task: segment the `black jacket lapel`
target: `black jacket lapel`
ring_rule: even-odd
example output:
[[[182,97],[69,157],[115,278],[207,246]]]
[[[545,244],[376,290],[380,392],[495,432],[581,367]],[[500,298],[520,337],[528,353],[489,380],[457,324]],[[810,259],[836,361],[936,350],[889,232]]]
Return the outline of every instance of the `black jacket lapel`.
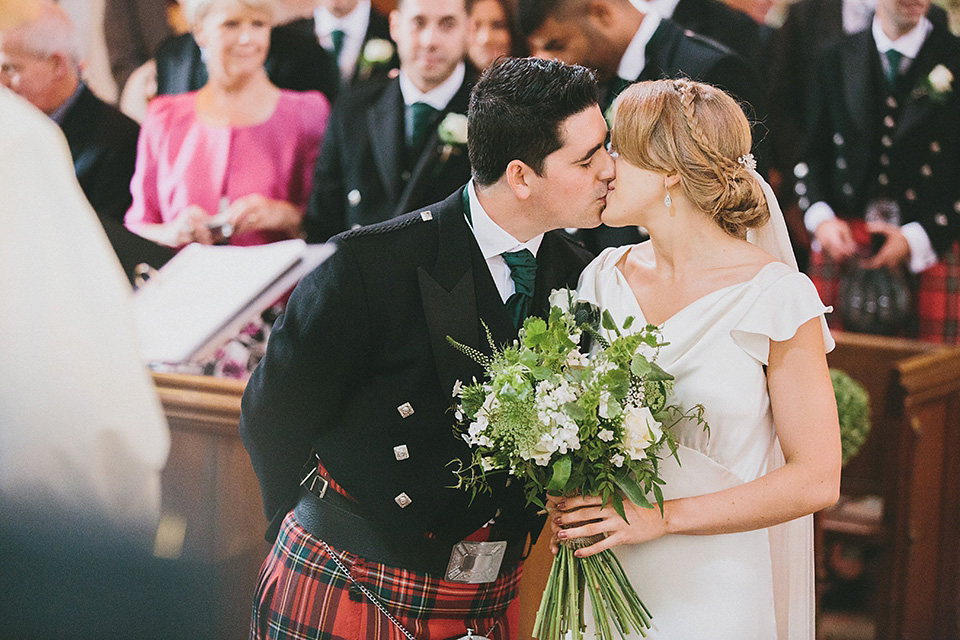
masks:
[[[485,320],[495,336],[502,335],[502,320],[494,314],[490,316],[489,286],[495,288],[472,233],[465,221],[460,189],[430,211],[438,222],[438,254],[436,263],[430,271],[420,267],[418,274],[422,300],[437,372],[443,392],[450,394],[456,379],[466,383],[464,371],[479,379],[483,369],[471,359],[448,343],[447,336],[460,343],[488,354],[489,350],[479,319]],[[498,296],[493,302],[500,303],[500,314],[506,316]]]
[[[936,106],[928,96],[921,93],[913,93],[918,89],[922,81],[942,59],[941,37],[943,35],[936,26],[922,46],[916,58],[907,71],[901,78],[904,90],[902,111],[897,123],[897,127],[894,133],[894,140],[901,140],[921,123],[929,113],[935,110]]]
[[[398,79],[393,79],[387,85],[377,100],[367,112],[367,131],[376,166],[389,198],[393,199],[397,197],[399,190],[400,169],[402,162],[404,127],[404,107]]]
[[[412,210],[410,203],[417,201],[419,195],[430,181],[436,178],[437,174],[443,167],[438,165],[444,155],[444,144],[439,140],[438,125],[448,113],[456,113],[465,114],[468,107],[469,95],[473,82],[472,75],[468,72],[459,89],[441,114],[438,114],[433,127],[412,171],[410,179],[397,201],[394,217]]]

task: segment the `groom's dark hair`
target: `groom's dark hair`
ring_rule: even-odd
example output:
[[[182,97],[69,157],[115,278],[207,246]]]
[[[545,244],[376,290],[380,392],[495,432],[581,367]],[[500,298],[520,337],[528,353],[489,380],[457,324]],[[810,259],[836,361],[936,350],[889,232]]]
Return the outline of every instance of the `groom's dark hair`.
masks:
[[[538,175],[542,173],[545,158],[563,145],[561,126],[566,119],[598,103],[598,89],[594,73],[585,67],[565,64],[559,61],[530,58],[505,58],[486,70],[472,90],[468,113],[468,150],[474,180],[481,186],[488,186],[500,179],[511,161],[520,160],[532,168]]]

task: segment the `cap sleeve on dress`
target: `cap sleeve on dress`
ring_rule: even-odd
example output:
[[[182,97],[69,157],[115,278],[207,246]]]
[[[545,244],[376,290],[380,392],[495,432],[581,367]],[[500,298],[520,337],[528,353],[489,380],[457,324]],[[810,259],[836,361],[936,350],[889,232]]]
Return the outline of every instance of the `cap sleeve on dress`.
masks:
[[[819,316],[824,339],[825,352],[831,352],[835,344],[827,326],[824,314],[833,310],[823,304],[814,285],[806,275],[792,271],[767,283],[761,283],[761,288],[756,298],[730,333],[735,343],[751,356],[763,364],[768,364],[771,340],[784,341],[794,336],[801,325],[811,319]]]

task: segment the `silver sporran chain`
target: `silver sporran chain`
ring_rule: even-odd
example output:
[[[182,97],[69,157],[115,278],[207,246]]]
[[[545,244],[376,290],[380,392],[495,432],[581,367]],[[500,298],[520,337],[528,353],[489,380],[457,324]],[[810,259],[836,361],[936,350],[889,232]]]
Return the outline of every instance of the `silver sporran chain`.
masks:
[[[357,581],[352,575],[348,568],[341,561],[331,548],[322,539],[318,541],[340,570],[346,575],[351,582],[380,611],[393,623],[408,640],[417,640],[386,608],[373,593]],[[456,640],[491,640],[486,636],[474,635],[472,628],[467,628],[467,635],[461,637]],[[492,632],[497,623],[489,631]]]

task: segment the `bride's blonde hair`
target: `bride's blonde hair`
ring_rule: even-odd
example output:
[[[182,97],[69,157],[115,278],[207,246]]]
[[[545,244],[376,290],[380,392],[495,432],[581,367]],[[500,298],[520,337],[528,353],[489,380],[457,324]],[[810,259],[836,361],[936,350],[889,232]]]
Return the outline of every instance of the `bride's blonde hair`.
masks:
[[[747,170],[752,163],[750,126],[742,109],[732,97],[716,87],[684,79],[635,83],[623,91],[614,103],[614,121],[611,137],[612,148],[628,163],[643,169],[680,176],[679,185],[690,200],[709,215],[728,233],[743,239],[747,229],[760,226],[769,219],[769,211],[761,186]]]

